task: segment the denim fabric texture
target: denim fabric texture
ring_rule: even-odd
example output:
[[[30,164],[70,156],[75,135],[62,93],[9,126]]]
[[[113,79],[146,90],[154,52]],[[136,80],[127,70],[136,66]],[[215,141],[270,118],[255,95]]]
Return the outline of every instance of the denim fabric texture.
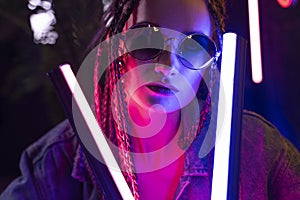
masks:
[[[57,126],[23,152],[20,163],[21,176],[13,181],[0,196],[1,200],[27,199],[30,200],[59,200],[64,199],[77,200],[91,200],[99,198],[99,195],[89,176],[85,167],[80,161],[80,146],[77,137],[73,131],[67,120]],[[297,149],[279,133],[273,125],[259,115],[248,111],[244,111],[241,150],[240,175],[240,200],[300,200],[300,155]],[[208,157],[202,158],[198,158],[199,146],[197,139],[186,152],[185,157],[184,172],[181,178],[175,195],[175,199],[184,200],[210,200],[210,176],[209,170],[211,163]]]

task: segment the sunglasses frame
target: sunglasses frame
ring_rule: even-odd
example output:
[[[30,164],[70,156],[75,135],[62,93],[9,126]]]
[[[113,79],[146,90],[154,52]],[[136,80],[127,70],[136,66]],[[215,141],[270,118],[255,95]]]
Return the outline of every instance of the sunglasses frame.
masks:
[[[216,63],[220,55],[220,51],[217,50],[217,47],[214,41],[212,40],[206,35],[202,33],[190,33],[192,34],[187,33],[185,37],[179,41],[178,46],[176,49],[176,55],[178,60],[186,67],[193,70],[201,70],[206,68]],[[190,37],[194,36],[195,35],[199,35],[205,38],[211,43],[213,47],[214,55],[206,62],[199,67],[191,67],[184,63],[183,59],[183,53],[179,48],[184,41]],[[125,47],[127,52],[134,58],[141,61],[147,62],[153,60],[154,60],[161,55],[164,50],[165,49],[157,49],[157,53],[152,55],[151,57],[146,59],[142,59],[137,57],[133,54],[131,52],[128,48],[126,44],[126,34],[125,32],[124,45]],[[160,27],[152,23],[147,22],[143,22],[134,25],[127,30],[133,30],[139,28],[146,28],[144,27],[152,28],[156,28],[159,30]],[[164,39],[164,33],[160,32],[164,41],[164,48],[165,46],[166,41],[168,41],[174,39],[179,40],[176,38],[170,38]]]

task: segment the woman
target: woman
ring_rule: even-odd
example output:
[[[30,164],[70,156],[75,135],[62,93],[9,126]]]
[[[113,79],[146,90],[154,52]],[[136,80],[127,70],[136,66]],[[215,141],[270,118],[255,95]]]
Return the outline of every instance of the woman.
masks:
[[[127,160],[121,161],[123,170],[129,170],[127,176],[136,197],[140,195],[144,199],[173,199],[184,170],[184,157],[180,149],[176,148],[178,144],[170,141],[180,141],[186,143],[188,139],[180,138],[179,132],[183,132],[182,121],[190,121],[190,127],[185,122],[186,134],[196,134],[199,124],[203,125],[208,115],[210,100],[210,96],[206,93],[202,95],[205,101],[201,107],[203,111],[200,122],[191,118],[185,119],[192,114],[185,110],[193,110],[195,115],[200,115],[198,103],[196,108],[188,108],[196,95],[205,70],[215,64],[218,55],[216,46],[212,40],[213,36],[218,43],[222,31],[223,19],[214,20],[223,13],[224,5],[220,3],[208,4],[211,11],[216,14],[211,15],[204,1],[140,1],[136,7],[129,3],[124,6],[123,16],[114,16],[107,34],[115,34],[121,30],[125,32],[125,37],[123,47],[128,53],[118,59],[117,65],[108,71],[105,86],[110,86],[103,92],[95,95],[96,108],[99,108],[98,118],[103,129],[109,133],[109,138],[117,138],[116,144],[120,147],[121,152],[128,150],[139,154],[132,153]],[[104,109],[99,106],[108,101],[112,101],[114,105],[118,105],[118,100],[122,97],[110,98],[114,96],[112,91],[116,84],[114,76],[121,77],[123,91],[126,95],[125,101],[126,106],[120,106],[117,110],[123,112],[115,114],[109,112],[109,115],[121,115],[121,122],[109,124],[113,120],[101,119],[101,116],[106,116],[107,110],[111,110],[110,105]],[[197,40],[202,42],[203,48],[207,48],[213,53],[201,53],[205,50],[197,50]],[[189,54],[203,56],[188,65]],[[147,41],[156,45],[156,49],[149,48]],[[164,110],[157,111],[153,107],[158,105]],[[148,114],[151,109],[155,110],[150,118]],[[131,8],[135,9],[131,15],[127,13]],[[126,140],[121,140],[128,135],[132,136]],[[203,64],[211,60],[210,66]],[[191,42],[186,36],[193,36]],[[139,127],[149,126],[141,131]],[[126,22],[121,20],[125,18],[130,17]],[[128,156],[120,155],[121,160]],[[190,141],[183,150],[188,147],[192,141]],[[177,50],[184,51],[182,55]],[[195,130],[190,130],[193,125]],[[164,121],[163,125],[158,123]],[[110,15],[106,19],[110,20]],[[96,86],[96,91],[100,90]],[[203,195],[207,197],[208,193]],[[137,174],[133,173],[134,169]]]
[[[116,156],[132,191],[135,199],[210,199],[210,194],[212,159],[211,146],[203,141],[208,133],[213,132],[214,116],[213,88],[216,81],[210,72],[215,69],[221,44],[221,35],[224,31],[224,19],[225,15],[224,2],[217,0],[143,0],[121,1],[115,0],[104,14],[105,27],[101,35],[102,41],[124,31],[123,37],[111,46],[107,52],[111,54],[122,55],[109,66],[99,84],[101,63],[105,62],[106,49],[99,48],[97,61],[95,65],[95,112],[100,126],[109,139],[119,150]],[[102,198],[102,192],[89,163],[74,133],[67,122],[63,122],[39,141],[27,149],[22,156],[21,165],[22,176],[14,181],[2,194],[1,199],[93,199]],[[284,139],[270,123],[253,113],[245,112],[243,119],[240,185],[240,199],[300,199],[300,154],[289,142]]]

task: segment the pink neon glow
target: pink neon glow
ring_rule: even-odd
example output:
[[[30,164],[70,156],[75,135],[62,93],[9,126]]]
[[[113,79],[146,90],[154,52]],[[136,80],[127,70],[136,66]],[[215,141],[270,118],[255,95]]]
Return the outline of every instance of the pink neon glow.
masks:
[[[251,58],[252,78],[253,82],[258,83],[262,82],[263,78],[262,69],[261,52],[260,33],[259,15],[258,0],[248,0],[249,25],[250,35]]]
[[[285,8],[289,8],[295,1],[296,0],[277,0],[278,4],[282,7]]]

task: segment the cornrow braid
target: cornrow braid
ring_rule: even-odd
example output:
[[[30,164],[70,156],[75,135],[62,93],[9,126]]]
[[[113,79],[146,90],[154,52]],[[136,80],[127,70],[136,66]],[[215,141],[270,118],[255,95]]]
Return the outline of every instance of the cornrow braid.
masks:
[[[216,23],[218,28],[222,31],[220,32],[225,32],[225,23],[226,11],[225,0],[208,0],[206,1],[209,11],[214,14],[212,14],[214,19],[214,20],[218,21]]]
[[[118,1],[113,1],[113,5],[112,3],[113,8],[113,12],[115,13],[112,19],[112,21],[110,25],[111,30],[110,32],[110,36],[117,33],[118,28],[117,28],[123,12],[125,5],[127,1],[128,0],[122,0]]]
[[[135,199],[139,199],[139,193],[137,185],[137,178],[134,172],[133,158],[131,157],[130,152],[132,151],[129,136],[127,133],[128,129],[126,120],[122,120],[118,123],[113,119],[112,108],[113,107],[121,112],[120,115],[126,118],[126,105],[124,105],[124,97],[121,97],[124,93],[122,88],[123,86],[117,83],[119,79],[125,72],[120,69],[122,64],[123,63],[110,59],[117,54],[119,43],[116,41],[108,46],[108,63],[112,63],[106,71],[103,94],[101,91],[98,80],[99,73],[98,73],[100,64],[101,50],[98,51],[95,67],[94,80],[95,98],[94,96],[95,102],[96,112],[96,116],[101,127],[107,136],[114,144],[118,145],[120,166],[127,182],[132,192]],[[107,27],[103,32],[101,40],[102,41],[109,36],[122,32],[124,26],[134,9],[138,1],[136,0],[114,0],[104,15],[104,22]],[[112,98],[114,88],[116,88],[117,95],[116,98]],[[100,94],[102,98],[98,98]]]
[[[214,34],[214,40],[218,42],[218,46],[220,50],[222,47],[222,36],[225,31],[225,25],[226,11],[225,0],[205,0],[206,5],[209,11],[214,22],[216,34]]]
[[[124,6],[124,8],[120,19],[117,25],[118,25],[116,30],[115,34],[122,32],[123,28],[124,28],[125,24],[129,18],[133,11],[139,1],[137,0],[130,0],[129,2],[128,0]]]

